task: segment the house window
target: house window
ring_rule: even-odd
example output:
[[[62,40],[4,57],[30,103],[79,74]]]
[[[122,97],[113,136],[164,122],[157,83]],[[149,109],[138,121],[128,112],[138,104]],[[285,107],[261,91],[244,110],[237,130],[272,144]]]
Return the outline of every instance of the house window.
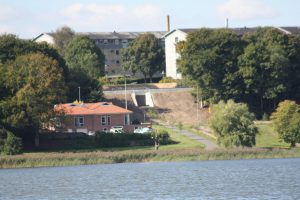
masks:
[[[130,123],[130,119],[128,114],[124,116],[124,119],[125,125],[129,125]]]
[[[178,37],[175,37],[175,43],[179,42],[178,41]]]
[[[107,44],[108,42],[109,41],[105,39],[104,42],[104,44]]]
[[[119,55],[119,50],[116,50],[116,55]]]
[[[116,64],[120,64],[119,60],[116,60]]]
[[[82,127],[84,124],[84,117],[83,116],[79,116],[74,118],[75,120],[75,126],[78,127]]]
[[[110,125],[111,123],[111,116],[109,115],[107,115],[107,125]]]
[[[102,116],[101,117],[101,123],[102,125],[106,125],[106,116],[104,115]]]

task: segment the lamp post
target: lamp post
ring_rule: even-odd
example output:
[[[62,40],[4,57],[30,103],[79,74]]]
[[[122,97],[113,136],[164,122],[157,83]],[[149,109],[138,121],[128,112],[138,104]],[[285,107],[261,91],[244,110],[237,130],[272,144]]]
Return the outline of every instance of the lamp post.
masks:
[[[79,104],[81,101],[80,88],[80,87],[79,85],[78,90],[79,88]]]
[[[125,107],[127,111],[127,86],[126,79],[126,75],[124,76],[125,82]]]

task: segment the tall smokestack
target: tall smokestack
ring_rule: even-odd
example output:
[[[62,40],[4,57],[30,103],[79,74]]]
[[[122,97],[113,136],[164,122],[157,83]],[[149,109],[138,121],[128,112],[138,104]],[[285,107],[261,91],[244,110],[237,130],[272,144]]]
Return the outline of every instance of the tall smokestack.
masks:
[[[226,28],[230,27],[229,26],[229,21],[227,17],[226,19]]]
[[[170,30],[170,17],[171,16],[167,15],[167,32],[171,31]]]

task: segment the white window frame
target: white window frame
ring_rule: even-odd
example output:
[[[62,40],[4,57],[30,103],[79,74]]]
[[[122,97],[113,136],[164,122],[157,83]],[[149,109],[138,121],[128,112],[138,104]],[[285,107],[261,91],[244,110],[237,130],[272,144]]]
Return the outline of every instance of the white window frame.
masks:
[[[84,117],[82,116],[75,116],[74,119],[74,123],[76,127],[83,127],[84,125]],[[81,121],[82,119],[82,123]]]
[[[107,123],[107,116],[105,115],[101,115],[101,125],[106,125]],[[104,122],[103,120],[104,118]]]

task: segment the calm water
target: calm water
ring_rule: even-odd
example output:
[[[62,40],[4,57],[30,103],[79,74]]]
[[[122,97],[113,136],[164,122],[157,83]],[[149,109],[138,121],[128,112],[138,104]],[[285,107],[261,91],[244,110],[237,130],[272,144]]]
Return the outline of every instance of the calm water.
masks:
[[[0,170],[0,200],[43,199],[80,199],[84,200],[99,199],[215,199],[281,199],[285,200],[294,199],[300,199],[300,159],[270,159],[266,160],[215,161],[184,162],[170,163],[154,163],[120,164],[64,167],[23,169],[4,169]]]

